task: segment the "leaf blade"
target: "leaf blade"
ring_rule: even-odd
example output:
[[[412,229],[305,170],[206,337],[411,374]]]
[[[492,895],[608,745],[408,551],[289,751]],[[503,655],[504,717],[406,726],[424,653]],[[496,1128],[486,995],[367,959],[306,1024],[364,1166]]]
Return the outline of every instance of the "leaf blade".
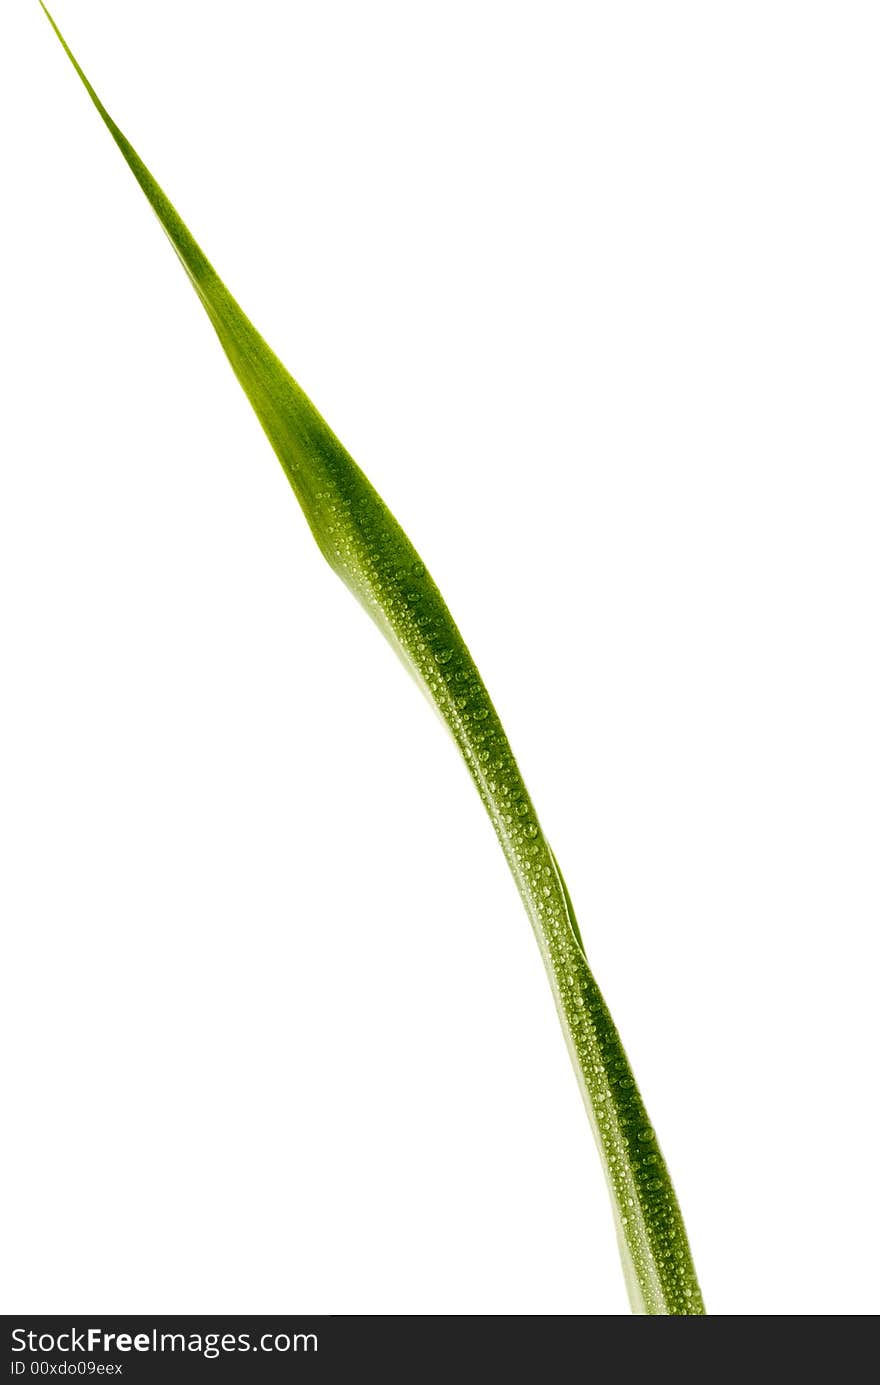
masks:
[[[438,588],[403,530],[345,448],[242,311],[140,157],[107,112],[41,0],[42,7],[97,110],[166,233],[206,311],[223,348],[289,480],[323,555],[383,632],[443,720],[458,747],[494,827],[534,929],[609,1186],[626,1281],[634,1312],[693,1315],[704,1311],[677,1199],[618,1033],[589,966],[568,892],[489,694]]]

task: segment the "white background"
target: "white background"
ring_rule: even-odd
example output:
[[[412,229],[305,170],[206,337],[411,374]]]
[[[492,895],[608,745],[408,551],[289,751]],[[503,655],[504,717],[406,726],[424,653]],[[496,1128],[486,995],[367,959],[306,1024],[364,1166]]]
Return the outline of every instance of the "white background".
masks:
[[[875,4],[396,3],[56,0],[57,19],[98,89],[245,307],[388,500],[437,577],[494,696],[570,885],[591,960],[617,1019],[679,1190],[709,1310],[726,1315],[876,1312],[876,1004],[878,968],[880,268],[880,15]],[[602,1178],[533,939],[491,830],[452,746],[387,647],[324,563],[184,276],[35,3],[12,0],[0,17],[3,171],[0,467],[0,798],[6,1132],[2,1146],[4,1310],[616,1314],[628,1312]]]

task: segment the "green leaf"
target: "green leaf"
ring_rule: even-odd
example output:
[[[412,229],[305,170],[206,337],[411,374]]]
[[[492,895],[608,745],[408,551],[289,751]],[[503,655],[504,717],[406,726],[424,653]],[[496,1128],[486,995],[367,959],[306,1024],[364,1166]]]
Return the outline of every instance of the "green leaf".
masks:
[[[616,1029],[589,966],[568,893],[494,707],[471,656],[438,589],[410,541],[361,470],[235,302],[170,202],[104,107],[46,9],[50,22],[98,111],[176,251],[300,503],[321,552],[382,631],[442,717],[458,747],[493,824],[533,926],[610,1189],[625,1276],[634,1312],[693,1316],[704,1312],[681,1214],[667,1168]]]

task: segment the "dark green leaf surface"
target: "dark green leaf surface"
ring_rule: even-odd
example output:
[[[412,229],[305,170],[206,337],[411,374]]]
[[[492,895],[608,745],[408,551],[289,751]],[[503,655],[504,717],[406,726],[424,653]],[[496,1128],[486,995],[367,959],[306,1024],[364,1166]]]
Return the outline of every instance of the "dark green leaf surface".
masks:
[[[144,164],[108,114],[46,10],[46,14],[104,122],[175,249],[299,501],[322,553],[380,628],[441,715],[456,742],[492,822],[530,918],[549,977],[562,1027],[595,1135],[612,1198],[623,1265],[633,1310],[651,1314],[701,1314],[704,1310],[679,1207],[665,1163],[613,1021],[590,970],[567,890],[486,688],[437,587],[406,535],[360,469],[238,306]]]

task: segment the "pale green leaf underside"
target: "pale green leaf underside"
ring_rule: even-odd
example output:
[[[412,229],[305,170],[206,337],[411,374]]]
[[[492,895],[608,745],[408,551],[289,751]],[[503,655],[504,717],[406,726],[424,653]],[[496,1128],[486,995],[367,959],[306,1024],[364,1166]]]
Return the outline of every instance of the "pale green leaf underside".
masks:
[[[362,472],[238,306],[147,168],[108,114],[46,10],[46,14],[97,109],[175,249],[213,325],[219,340],[279,459],[323,555],[376,622],[438,710],[458,746],[494,826],[535,931],[610,1188],[626,1282],[634,1311],[652,1314],[701,1314],[704,1310],[681,1216],[671,1180],[615,1027],[590,970],[567,891],[488,693],[439,591],[406,535]]]

